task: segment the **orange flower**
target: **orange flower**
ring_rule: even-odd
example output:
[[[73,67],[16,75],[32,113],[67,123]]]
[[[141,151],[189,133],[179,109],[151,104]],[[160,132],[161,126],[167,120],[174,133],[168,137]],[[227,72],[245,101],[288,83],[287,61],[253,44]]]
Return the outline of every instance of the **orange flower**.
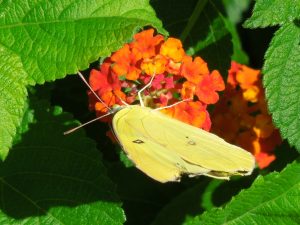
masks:
[[[227,88],[237,88],[235,87],[239,84],[238,83],[236,79],[236,74],[238,71],[240,67],[239,64],[233,61],[231,63],[231,67],[228,72],[227,82],[228,86]]]
[[[244,99],[253,103],[258,101],[258,96],[260,92],[260,89],[256,86],[251,86],[243,92],[243,95]]]
[[[117,104],[118,105],[123,105],[122,100],[121,102],[121,98],[124,102],[125,101],[126,95],[120,90],[116,90],[112,91],[108,91],[99,96],[104,103],[109,107],[111,107]],[[100,102],[96,102],[95,106],[95,110],[101,113],[106,113],[108,110],[106,106],[105,106]]]
[[[157,35],[153,37],[154,31],[154,29],[148,29],[150,30],[145,30],[141,32],[134,35],[134,41],[130,45],[132,49],[132,53],[135,55],[138,55],[138,58],[143,58],[145,59],[150,58],[158,54],[158,46],[164,41],[164,37],[161,35]]]
[[[175,62],[172,60],[168,60],[166,67],[166,71],[171,74],[179,74],[179,73],[181,66],[182,63],[180,62]]]
[[[239,120],[236,120],[236,117],[232,114],[227,112],[225,113],[219,113],[214,115],[213,119],[213,123],[212,132],[223,138],[227,141],[233,143],[234,143],[235,140],[240,127],[240,125]]]
[[[89,81],[91,87],[94,91],[98,91],[98,94],[101,95],[106,92],[109,91],[116,90],[120,90],[121,88],[121,84],[119,80],[117,75],[110,71],[110,63],[104,62],[101,66],[100,71],[95,69],[91,70],[90,74]]]
[[[253,132],[248,130],[241,132],[239,132],[235,141],[235,145],[236,144],[241,147],[245,149],[255,155],[256,154],[260,151],[259,145],[257,145],[257,138]]]
[[[266,153],[264,152],[258,152],[260,153],[256,154],[255,159],[256,157],[256,161],[259,167],[260,168],[262,169],[268,167],[270,163],[274,161],[276,159],[275,155]]]
[[[198,96],[199,100],[206,104],[213,104],[217,102],[219,98],[219,97],[216,91],[219,91],[224,90],[225,86],[225,85],[221,76],[217,70],[213,71],[211,75],[204,75],[202,79],[198,84],[196,90],[196,95]]]
[[[108,112],[108,108],[102,103],[101,102],[97,102],[94,104],[94,108],[96,112],[100,112],[100,113],[104,114]]]
[[[237,113],[235,116],[239,118],[240,122],[239,121],[240,127],[240,129],[243,130],[251,130],[255,124],[255,118],[253,116],[246,113],[242,114],[239,115]]]
[[[201,103],[202,102],[196,101],[198,102],[183,102],[170,108],[163,110],[163,112],[170,116],[188,124],[207,130],[209,130],[211,126],[211,122],[208,114],[206,110],[206,106]]]
[[[195,57],[194,61],[193,61],[191,56],[186,56],[183,58],[183,62],[181,68],[181,75],[185,77],[187,80],[197,84],[202,80],[204,75],[208,75],[209,73],[209,71],[206,63],[203,59],[199,57]]]
[[[185,54],[183,47],[182,49],[182,44],[180,40],[175,38],[168,38],[162,45],[160,49],[160,54],[165,56],[171,59],[175,62],[180,62]]]
[[[260,74],[260,70],[255,70],[248,67],[244,65],[241,65],[241,67],[238,71],[236,75],[236,79],[239,83],[242,89],[247,89],[257,82],[258,80],[259,82]]]
[[[268,113],[262,85],[260,77],[260,71],[252,69],[246,66],[233,62],[232,62],[227,81],[228,84],[219,104],[217,104],[213,116],[213,130],[220,134],[227,140],[230,140],[231,143],[236,144],[253,153],[260,168],[265,168],[275,159],[274,148],[282,142],[278,130],[277,131],[272,123],[271,117]],[[226,127],[232,128],[232,124],[239,125],[234,129],[230,129]],[[229,129],[229,131],[221,133],[222,129]],[[223,120],[219,118],[225,118]]]
[[[255,117],[255,124],[253,128],[253,130],[256,134],[257,136],[262,138],[266,138],[272,135],[273,132],[275,128],[274,127],[272,123],[272,120],[270,116],[268,115],[260,114]]]
[[[210,130],[211,124],[210,117],[206,109],[207,104],[215,103],[219,97],[216,91],[222,91],[224,88],[224,83],[220,74],[216,71],[210,72],[206,62],[200,57],[193,58],[186,55],[180,40],[175,38],[169,38],[165,41],[163,36],[159,35],[155,35],[153,29],[149,29],[141,32],[135,35],[132,42],[127,44],[107,58],[101,66],[100,71],[94,70],[91,71],[90,81],[91,85],[105,104],[101,103],[96,98],[89,94],[90,98],[89,104],[91,109],[96,111],[97,115],[102,115],[108,111],[106,106],[111,107],[117,104],[120,105],[125,101],[128,103],[134,103],[137,99],[137,92],[143,88],[151,80],[151,76],[156,74],[150,86],[142,92],[142,100],[146,106],[154,108],[165,106],[169,106],[183,99],[191,99],[191,102],[184,102],[164,110],[165,113],[175,118],[192,125],[206,130]],[[103,120],[109,121],[109,118]]]
[[[221,75],[220,75],[219,71],[215,70],[213,70],[210,76],[211,76],[212,84],[215,90],[219,91],[223,91],[225,88],[225,84],[223,80]]]
[[[248,111],[248,104],[246,100],[243,97],[241,93],[237,93],[231,97],[230,100],[230,104],[229,109],[231,112],[232,113],[236,115],[242,115],[247,113]]]
[[[152,76],[153,75],[160,74],[164,73],[166,68],[167,60],[164,56],[160,55],[156,55],[156,56],[150,59],[144,59],[142,63],[141,64],[141,69],[147,74]]]
[[[181,90],[181,95],[182,99],[193,99],[194,97],[195,91],[196,89],[196,85],[194,83],[187,81],[183,83]]]
[[[113,64],[112,71],[118,75],[119,76],[124,76],[129,80],[137,80],[142,70],[137,67],[137,62],[141,58],[131,52],[128,44],[125,44],[122,48],[113,54],[110,58],[115,64]]]

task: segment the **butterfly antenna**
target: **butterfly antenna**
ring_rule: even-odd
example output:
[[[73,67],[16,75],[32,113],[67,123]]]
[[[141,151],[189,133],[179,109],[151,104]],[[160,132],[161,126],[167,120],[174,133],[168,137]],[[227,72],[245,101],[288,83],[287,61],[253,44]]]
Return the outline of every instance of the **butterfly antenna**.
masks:
[[[96,121],[109,115],[113,114],[113,112],[110,112],[106,114],[101,116],[89,121],[74,128],[71,128],[73,129],[67,131],[62,134],[66,135],[69,134],[87,125]]]
[[[190,97],[189,99],[185,99],[175,103],[171,105],[166,106],[154,109],[151,111],[157,111],[168,108],[174,107],[174,106],[179,104],[183,102],[191,101],[192,100]]]
[[[94,95],[104,106],[106,108],[110,111],[111,111],[111,108],[97,95],[88,83],[82,74],[78,71],[78,74],[79,76],[88,87],[90,90]]]
[[[138,95],[141,107],[144,107],[144,104],[141,94],[146,88],[150,87],[154,79],[155,75],[155,69],[151,79],[148,84],[143,87],[142,89],[138,91]]]

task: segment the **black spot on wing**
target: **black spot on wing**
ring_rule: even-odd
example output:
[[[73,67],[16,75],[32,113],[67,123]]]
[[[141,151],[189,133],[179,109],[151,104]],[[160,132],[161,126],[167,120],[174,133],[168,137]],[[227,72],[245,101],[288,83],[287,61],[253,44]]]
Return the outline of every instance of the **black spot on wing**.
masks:
[[[134,142],[132,143],[139,144],[143,144],[145,142],[143,140],[137,139],[131,142]]]

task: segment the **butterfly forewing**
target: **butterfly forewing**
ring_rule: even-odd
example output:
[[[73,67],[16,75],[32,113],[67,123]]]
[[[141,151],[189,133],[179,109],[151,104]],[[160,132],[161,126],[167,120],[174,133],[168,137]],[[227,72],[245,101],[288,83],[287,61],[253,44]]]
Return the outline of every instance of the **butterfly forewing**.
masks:
[[[139,120],[140,113],[134,116],[131,110],[133,108],[129,107],[125,108],[116,113],[113,119],[113,128],[120,143],[130,159],[133,161],[137,168],[141,170],[146,174],[156,180],[161,182],[174,181],[178,180],[181,173],[181,168],[175,163],[182,160],[179,156],[170,154],[167,150],[159,144],[148,139],[149,138],[139,131],[142,126],[137,124]],[[131,125],[132,120],[136,121],[135,124]]]

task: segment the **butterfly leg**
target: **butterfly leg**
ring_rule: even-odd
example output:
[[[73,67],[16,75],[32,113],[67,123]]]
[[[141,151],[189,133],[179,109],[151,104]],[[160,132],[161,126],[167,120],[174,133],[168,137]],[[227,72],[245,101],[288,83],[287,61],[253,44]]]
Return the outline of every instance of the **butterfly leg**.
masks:
[[[154,73],[151,79],[148,84],[145,85],[142,89],[138,91],[138,95],[141,107],[144,107],[144,104],[141,94],[146,88],[150,87],[154,79],[155,75],[155,73]]]

